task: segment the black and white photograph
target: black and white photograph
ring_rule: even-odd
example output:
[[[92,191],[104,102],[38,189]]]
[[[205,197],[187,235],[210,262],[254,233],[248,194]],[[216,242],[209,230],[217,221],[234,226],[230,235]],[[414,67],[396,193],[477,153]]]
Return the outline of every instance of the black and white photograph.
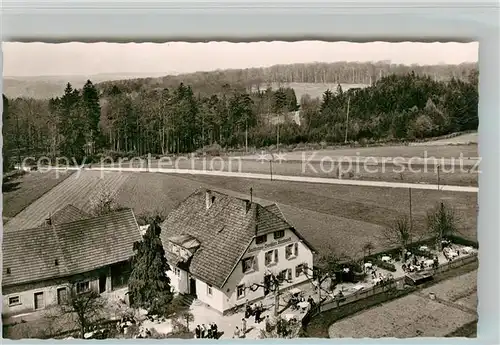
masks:
[[[479,42],[346,42],[307,41],[122,43],[52,43],[2,42],[3,59],[2,310],[3,337],[10,339],[235,339],[477,337],[478,191],[481,158],[478,150]]]

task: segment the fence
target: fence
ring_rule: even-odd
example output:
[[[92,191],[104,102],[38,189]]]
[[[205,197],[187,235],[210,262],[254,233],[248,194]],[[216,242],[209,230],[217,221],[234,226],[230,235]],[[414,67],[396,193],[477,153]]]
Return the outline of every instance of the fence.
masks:
[[[340,298],[336,298],[317,307],[310,310],[304,317],[302,321],[304,329],[311,319],[313,317],[323,312],[349,304],[354,303],[365,298],[389,292],[390,291],[404,286],[405,276],[402,276],[394,279],[390,284],[374,286],[373,287],[359,291],[353,294]],[[439,275],[451,270],[477,261],[477,254],[473,252],[473,254],[463,257],[454,260],[443,264],[433,271],[433,276]],[[390,295],[388,295],[389,300]]]

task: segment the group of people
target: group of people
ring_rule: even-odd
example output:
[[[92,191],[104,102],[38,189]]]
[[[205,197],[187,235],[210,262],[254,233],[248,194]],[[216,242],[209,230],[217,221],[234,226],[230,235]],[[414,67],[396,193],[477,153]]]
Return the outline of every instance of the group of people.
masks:
[[[195,329],[195,337],[197,338],[218,339],[218,328],[217,323],[213,322],[208,325],[208,328],[205,324],[199,325],[197,325]]]
[[[446,259],[450,262],[452,261],[454,256],[458,257],[460,255],[460,251],[458,249],[454,251],[452,247],[446,247],[444,248],[443,249],[443,254]]]
[[[255,320],[255,323],[260,323],[261,321],[261,316],[264,310],[262,303],[250,305],[246,299],[245,306],[245,318],[243,319],[247,319],[253,316],[254,316]]]
[[[292,295],[289,301],[290,306],[292,310],[296,310],[300,309],[299,304],[305,302],[307,302],[310,308],[312,308],[315,306],[315,302],[313,298],[310,295],[306,300],[304,296],[298,295]]]
[[[410,272],[423,271],[426,267],[426,261],[422,260],[419,261],[416,255],[412,255],[411,258],[402,265],[402,270],[405,272]],[[432,266],[434,268],[438,268],[439,264],[437,256],[434,256]]]

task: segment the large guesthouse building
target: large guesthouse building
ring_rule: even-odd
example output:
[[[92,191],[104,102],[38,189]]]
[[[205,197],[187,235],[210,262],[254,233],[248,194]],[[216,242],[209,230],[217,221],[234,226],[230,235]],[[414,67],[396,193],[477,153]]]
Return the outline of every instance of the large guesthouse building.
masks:
[[[175,291],[182,294],[190,294],[219,312],[224,313],[249,301],[261,299],[272,292],[274,278],[279,278],[279,289],[285,289],[307,282],[313,263],[313,248],[292,225],[288,223],[277,205],[263,206],[252,201],[234,197],[214,191],[202,189],[196,191],[170,213],[161,226],[161,237],[171,269],[168,273]]]

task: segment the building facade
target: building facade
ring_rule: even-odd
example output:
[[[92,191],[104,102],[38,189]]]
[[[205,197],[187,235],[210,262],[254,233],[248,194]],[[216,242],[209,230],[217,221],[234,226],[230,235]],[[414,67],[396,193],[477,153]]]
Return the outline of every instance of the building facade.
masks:
[[[48,219],[45,225],[32,229],[14,230],[4,231],[2,244],[3,258],[2,290],[3,300],[2,316],[7,317],[39,311],[51,306],[63,303],[71,288],[76,289],[77,294],[92,290],[102,294],[126,286],[130,272],[130,259],[133,254],[133,243],[141,239],[140,231],[133,212],[128,209],[96,217],[91,217],[82,213],[75,212],[74,207],[64,209],[65,218],[60,211],[53,219]],[[67,216],[72,213],[73,221]]]
[[[313,265],[313,247],[285,219],[277,205],[270,205],[266,207],[248,200],[233,197],[213,191],[199,190],[186,199],[167,219],[162,225],[162,240],[171,269],[168,273],[171,280],[171,285],[175,292],[194,295],[200,301],[223,313],[243,304],[246,300],[254,301],[274,293],[273,276],[280,280],[279,289],[282,290],[309,281]]]

